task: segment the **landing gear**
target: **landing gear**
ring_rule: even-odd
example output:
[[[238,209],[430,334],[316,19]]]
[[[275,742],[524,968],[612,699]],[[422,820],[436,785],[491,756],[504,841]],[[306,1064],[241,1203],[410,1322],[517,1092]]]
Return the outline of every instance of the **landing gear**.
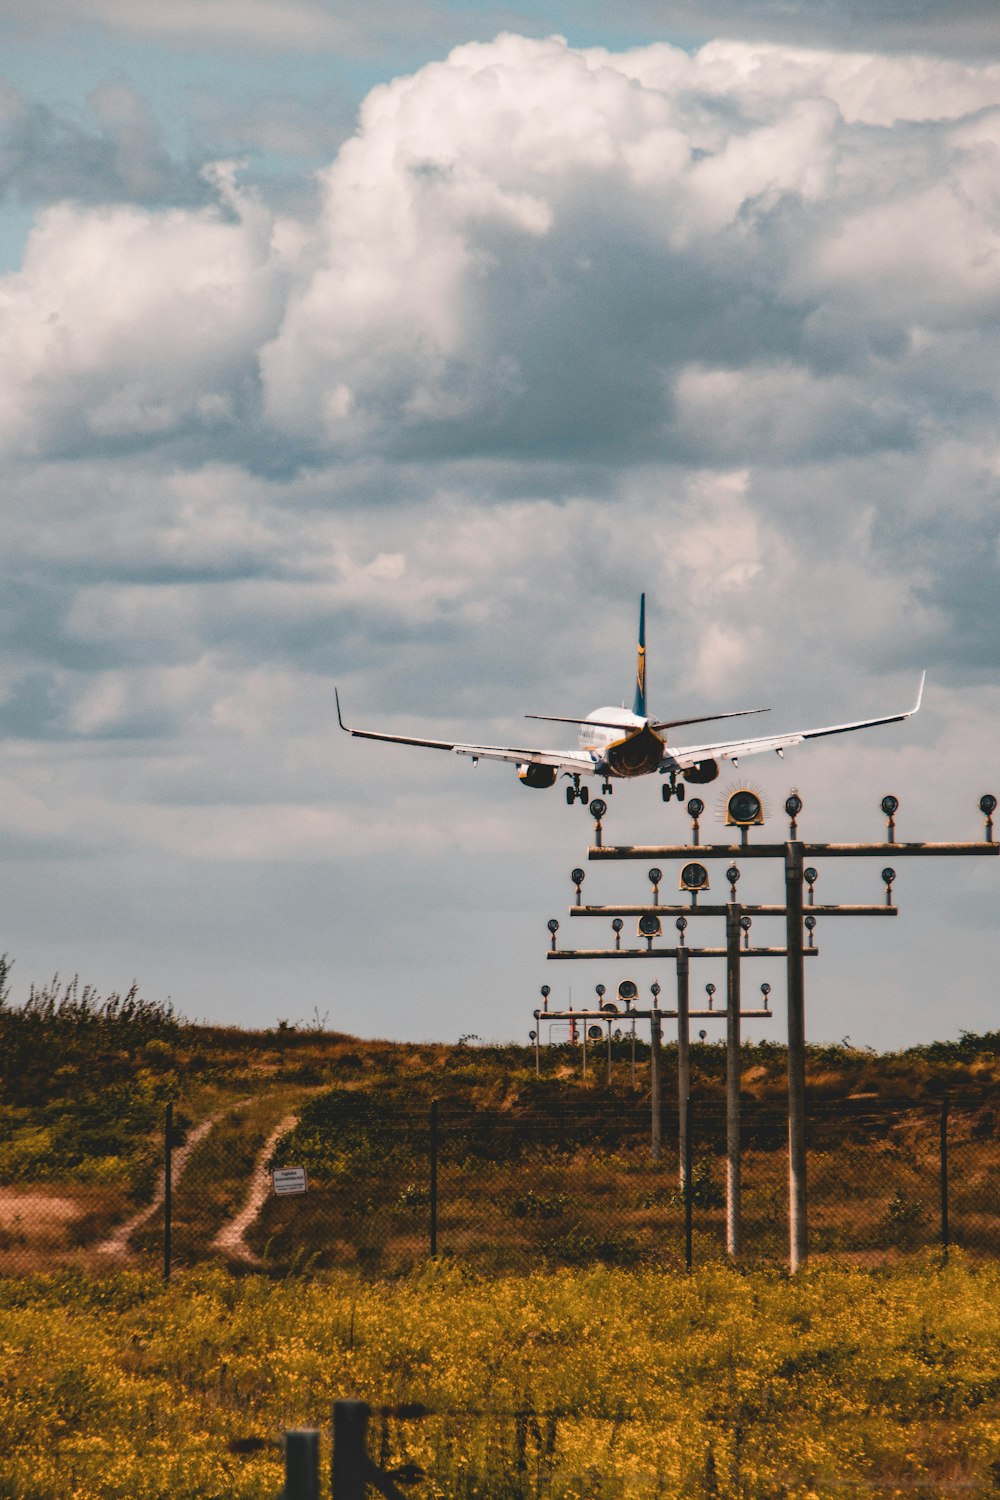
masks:
[[[677,782],[676,773],[671,773],[669,783],[664,783],[661,790],[662,798],[664,802],[669,802],[673,796],[679,801],[683,802],[685,797],[685,787],[683,782]]]
[[[663,783],[661,790],[662,800],[666,803],[671,800],[673,793],[673,789],[669,783]]]
[[[567,805],[572,806],[574,801],[578,800],[585,806],[589,803],[589,788],[585,785],[581,785],[579,775],[573,775],[573,785],[566,789],[566,797]]]
[[[589,799],[589,788],[585,785],[579,789],[577,794],[579,799],[584,806],[588,805]]]
[[[606,780],[602,785],[602,794],[606,796],[612,795],[614,790],[612,782]]]

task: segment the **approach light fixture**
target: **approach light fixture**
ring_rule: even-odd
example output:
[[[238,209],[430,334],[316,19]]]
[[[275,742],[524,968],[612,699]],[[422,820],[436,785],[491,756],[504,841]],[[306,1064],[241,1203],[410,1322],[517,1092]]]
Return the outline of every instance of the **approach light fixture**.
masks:
[[[661,987],[657,981],[653,981],[650,987],[654,1002],[654,1006],[658,1004],[658,997],[661,992]]]
[[[571,872],[571,879],[575,886],[576,890],[576,904],[579,906],[582,900],[582,893],[581,889],[585,876],[585,872],[582,868],[576,867]]]
[[[543,998],[547,998],[551,994],[551,990],[550,986],[546,984],[542,986],[540,992]]]
[[[587,1037],[591,1040],[597,1041],[602,1040],[604,1034],[601,1026],[597,1024],[587,1027]]]
[[[801,798],[798,793],[793,791],[786,800],[784,806],[786,814],[793,820],[797,818],[802,811],[803,803]]]
[[[606,986],[603,984],[597,984],[595,987],[595,991],[599,999],[603,998],[603,997],[606,992]]]
[[[691,862],[680,870],[679,889],[683,891],[699,892],[709,889],[710,882],[707,869],[703,864]]]
[[[612,920],[611,926],[615,936],[615,947],[616,951],[620,951],[621,939],[621,934],[624,924],[621,918],[617,917]]]
[[[600,821],[607,812],[607,804],[602,798],[597,798],[590,801],[589,806],[589,810],[591,815],[596,821]]]
[[[998,803],[995,795],[987,793],[980,798],[979,805],[980,810],[985,816],[990,817],[996,810]]]
[[[698,1031],[698,1035],[699,1039],[703,1042],[707,1039],[707,1032],[703,1029]]]
[[[707,983],[705,988],[708,999],[708,1006],[711,1011],[714,1007],[714,998],[716,991],[716,986],[712,983]]]
[[[687,807],[690,816],[696,821],[704,814],[705,808],[703,801],[699,798],[695,797],[688,800]]]
[[[548,919],[547,928],[551,937],[551,949],[554,953],[556,949],[557,932],[559,928],[559,924],[556,918]]]
[[[762,800],[759,795],[749,788],[739,788],[728,795],[725,806],[725,825],[745,828],[763,824],[764,820]]]
[[[658,904],[659,900],[659,885],[662,878],[662,871],[658,868],[654,867],[649,869],[648,874],[648,878],[653,887],[653,892],[654,904]]]
[[[630,1007],[634,1001],[638,998],[638,986],[632,981],[627,979],[620,982],[617,987],[617,992],[618,998],[626,1007]]]
[[[899,806],[899,801],[894,795],[888,794],[881,799],[881,809],[888,818],[893,818]]]
[[[659,917],[649,912],[639,917],[637,929],[637,934],[650,940],[661,935],[661,922]]]
[[[675,926],[678,931],[683,934],[688,926],[687,918],[682,915],[676,918]]]

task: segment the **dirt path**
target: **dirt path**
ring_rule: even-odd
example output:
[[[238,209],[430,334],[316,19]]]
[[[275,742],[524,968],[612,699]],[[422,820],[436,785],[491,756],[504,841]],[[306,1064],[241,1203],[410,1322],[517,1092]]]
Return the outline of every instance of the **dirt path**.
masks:
[[[117,1226],[107,1238],[96,1247],[96,1253],[123,1258],[132,1254],[128,1243],[133,1233],[148,1221],[163,1204],[165,1196],[165,1171],[161,1168],[151,1202],[125,1222]],[[176,1148],[172,1156],[172,1186],[176,1188],[183,1174],[191,1155],[197,1146],[218,1122],[230,1109],[245,1106],[250,1100],[241,1100],[236,1106],[231,1105],[207,1117],[191,1130],[183,1146]]]
[[[289,1115],[276,1125],[262,1148],[254,1165],[248,1196],[238,1214],[224,1225],[212,1242],[212,1248],[221,1251],[232,1258],[255,1264],[259,1259],[246,1242],[245,1236],[267,1198],[270,1191],[270,1177],[267,1169],[270,1159],[280,1140],[298,1124],[298,1115]]]

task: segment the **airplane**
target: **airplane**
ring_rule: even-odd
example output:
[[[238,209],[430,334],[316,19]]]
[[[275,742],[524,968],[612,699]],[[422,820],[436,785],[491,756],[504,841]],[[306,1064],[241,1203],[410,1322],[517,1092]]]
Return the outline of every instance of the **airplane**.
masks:
[[[721,761],[729,761],[737,768],[740,757],[771,751],[782,757],[784,750],[811,739],[899,722],[916,714],[921,704],[926,673],[922,674],[917,699],[911,709],[885,716],[831,726],[747,739],[710,742],[680,747],[668,745],[666,731],[695,724],[765,713],[770,709],[739,710],[690,718],[665,720],[653,718],[647,711],[645,640],[645,596],[640,597],[638,652],[635,692],[631,711],[624,707],[600,707],[585,718],[528,714],[529,719],[580,725],[578,749],[549,751],[541,748],[468,744],[354,728],[344,724],[337,688],[335,696],[339,727],[351,736],[448,751],[471,758],[474,764],[483,759],[515,763],[520,783],[531,788],[549,788],[564,774],[572,783],[566,790],[566,802],[588,804],[590,790],[582,781],[583,776],[600,776],[604,794],[613,792],[613,782],[651,774],[663,774],[662,800],[685,799],[685,784],[703,785],[719,777]]]

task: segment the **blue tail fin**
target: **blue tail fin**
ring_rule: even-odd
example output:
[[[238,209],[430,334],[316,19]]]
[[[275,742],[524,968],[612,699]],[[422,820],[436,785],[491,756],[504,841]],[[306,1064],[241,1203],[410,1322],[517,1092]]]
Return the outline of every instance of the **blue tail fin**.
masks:
[[[645,630],[645,593],[640,596],[640,610],[637,665],[636,686],[633,711],[637,716],[647,717],[646,696]]]

